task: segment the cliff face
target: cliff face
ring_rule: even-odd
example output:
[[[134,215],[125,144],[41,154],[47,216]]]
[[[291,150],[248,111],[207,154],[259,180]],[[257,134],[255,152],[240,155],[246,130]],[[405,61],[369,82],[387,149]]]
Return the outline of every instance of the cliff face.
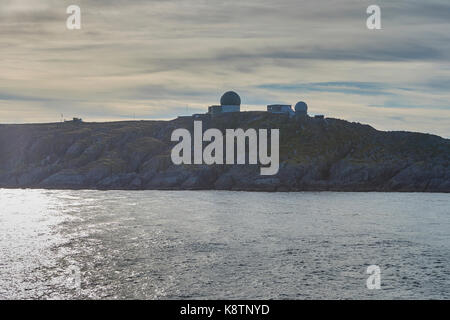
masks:
[[[395,191],[450,192],[450,140],[431,135],[407,132],[380,132],[369,126],[333,119],[293,119],[280,115],[272,115],[262,112],[245,112],[237,114],[220,115],[212,119],[203,120],[203,129],[214,128],[280,128],[280,169],[278,175],[261,177],[258,165],[222,165],[218,166],[196,165],[172,165],[169,152],[175,143],[169,142],[173,129],[185,128],[192,130],[193,118],[185,118],[168,121],[147,121],[96,123],[69,123],[18,125],[0,125],[0,187],[19,188],[123,189],[208,189],[274,191],[324,190],[347,191]]]

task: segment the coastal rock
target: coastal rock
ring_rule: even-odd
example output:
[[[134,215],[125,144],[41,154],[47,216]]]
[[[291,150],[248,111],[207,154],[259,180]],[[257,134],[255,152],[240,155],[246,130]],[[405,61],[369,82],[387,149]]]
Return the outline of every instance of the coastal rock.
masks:
[[[66,169],[52,175],[41,182],[38,186],[44,188],[50,188],[53,186],[58,186],[58,188],[69,189],[78,189],[82,188],[85,184],[86,176],[79,173],[70,169]]]
[[[227,175],[221,175],[218,179],[214,184],[214,188],[218,190],[231,190],[234,182],[232,177],[230,175],[226,174]]]
[[[280,132],[280,159],[279,172],[273,176],[261,176],[259,165],[173,165],[169,154],[175,143],[169,140],[174,129],[185,128],[192,131],[194,118],[190,117],[179,118],[171,121],[142,121],[99,123],[60,123],[31,125],[0,125],[0,186],[10,188],[131,189],[198,190],[203,189],[267,191],[387,191],[450,192],[450,140],[433,135],[408,132],[383,132],[366,125],[328,118],[319,120],[306,117],[295,118],[273,115],[263,112],[243,112],[203,118],[203,128],[217,128],[223,131],[229,128],[278,128]]]
[[[98,183],[96,184],[97,188],[102,190],[109,189],[131,189],[130,186],[131,182],[136,178],[136,174],[134,173],[126,173],[122,174],[114,174],[102,180]]]

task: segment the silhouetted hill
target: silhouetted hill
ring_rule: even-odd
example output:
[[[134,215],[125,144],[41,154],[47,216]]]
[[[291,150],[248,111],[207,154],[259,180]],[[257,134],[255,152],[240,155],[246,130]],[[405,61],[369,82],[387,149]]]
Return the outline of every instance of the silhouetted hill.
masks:
[[[170,121],[145,121],[94,123],[65,123],[14,125],[0,125],[0,187],[18,188],[125,189],[205,189],[281,191],[320,190],[355,191],[401,191],[450,192],[450,140],[427,134],[407,132],[383,132],[366,125],[335,119],[291,119],[282,115],[273,115],[263,112],[241,112],[243,113],[221,115],[209,120],[203,120],[203,128],[280,128],[280,172],[274,176],[260,176],[259,166],[239,165],[208,166],[204,165],[173,165],[170,158],[170,150],[175,143],[170,142],[171,132],[177,128],[193,128],[193,118],[181,118]]]

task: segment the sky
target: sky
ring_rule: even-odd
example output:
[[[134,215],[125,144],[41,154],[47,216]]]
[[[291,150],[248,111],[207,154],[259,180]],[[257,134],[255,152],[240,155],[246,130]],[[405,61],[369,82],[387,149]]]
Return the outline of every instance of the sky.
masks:
[[[265,110],[267,104],[293,104],[301,100],[307,102],[310,115],[318,114],[369,124],[380,130],[404,130],[430,133],[450,138],[450,0],[310,0],[155,0],[0,0],[0,123],[57,122],[64,118],[80,117],[87,121],[113,121],[135,119],[171,119],[177,116],[207,111],[209,105],[217,104],[224,91],[233,90],[241,95],[243,111]],[[74,4],[81,8],[81,30],[66,29],[66,7]],[[370,30],[366,27],[367,7],[374,4],[381,7],[381,30]]]

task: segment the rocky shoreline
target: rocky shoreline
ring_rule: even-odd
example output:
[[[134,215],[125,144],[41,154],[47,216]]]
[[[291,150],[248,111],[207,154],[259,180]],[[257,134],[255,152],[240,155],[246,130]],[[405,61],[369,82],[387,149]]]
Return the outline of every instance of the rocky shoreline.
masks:
[[[243,112],[202,118],[204,128],[218,128],[222,130],[229,128],[280,128],[280,170],[276,176],[261,176],[257,165],[173,165],[170,158],[170,151],[175,143],[169,140],[173,129],[182,128],[192,130],[194,118],[184,117],[169,121],[142,121],[95,123],[56,123],[44,124],[0,125],[0,188],[88,189],[107,190],[221,190],[254,191],[351,191],[414,192],[450,192],[450,140],[428,134],[408,132],[385,132],[376,130],[370,126],[337,119],[292,118],[260,112]]]

